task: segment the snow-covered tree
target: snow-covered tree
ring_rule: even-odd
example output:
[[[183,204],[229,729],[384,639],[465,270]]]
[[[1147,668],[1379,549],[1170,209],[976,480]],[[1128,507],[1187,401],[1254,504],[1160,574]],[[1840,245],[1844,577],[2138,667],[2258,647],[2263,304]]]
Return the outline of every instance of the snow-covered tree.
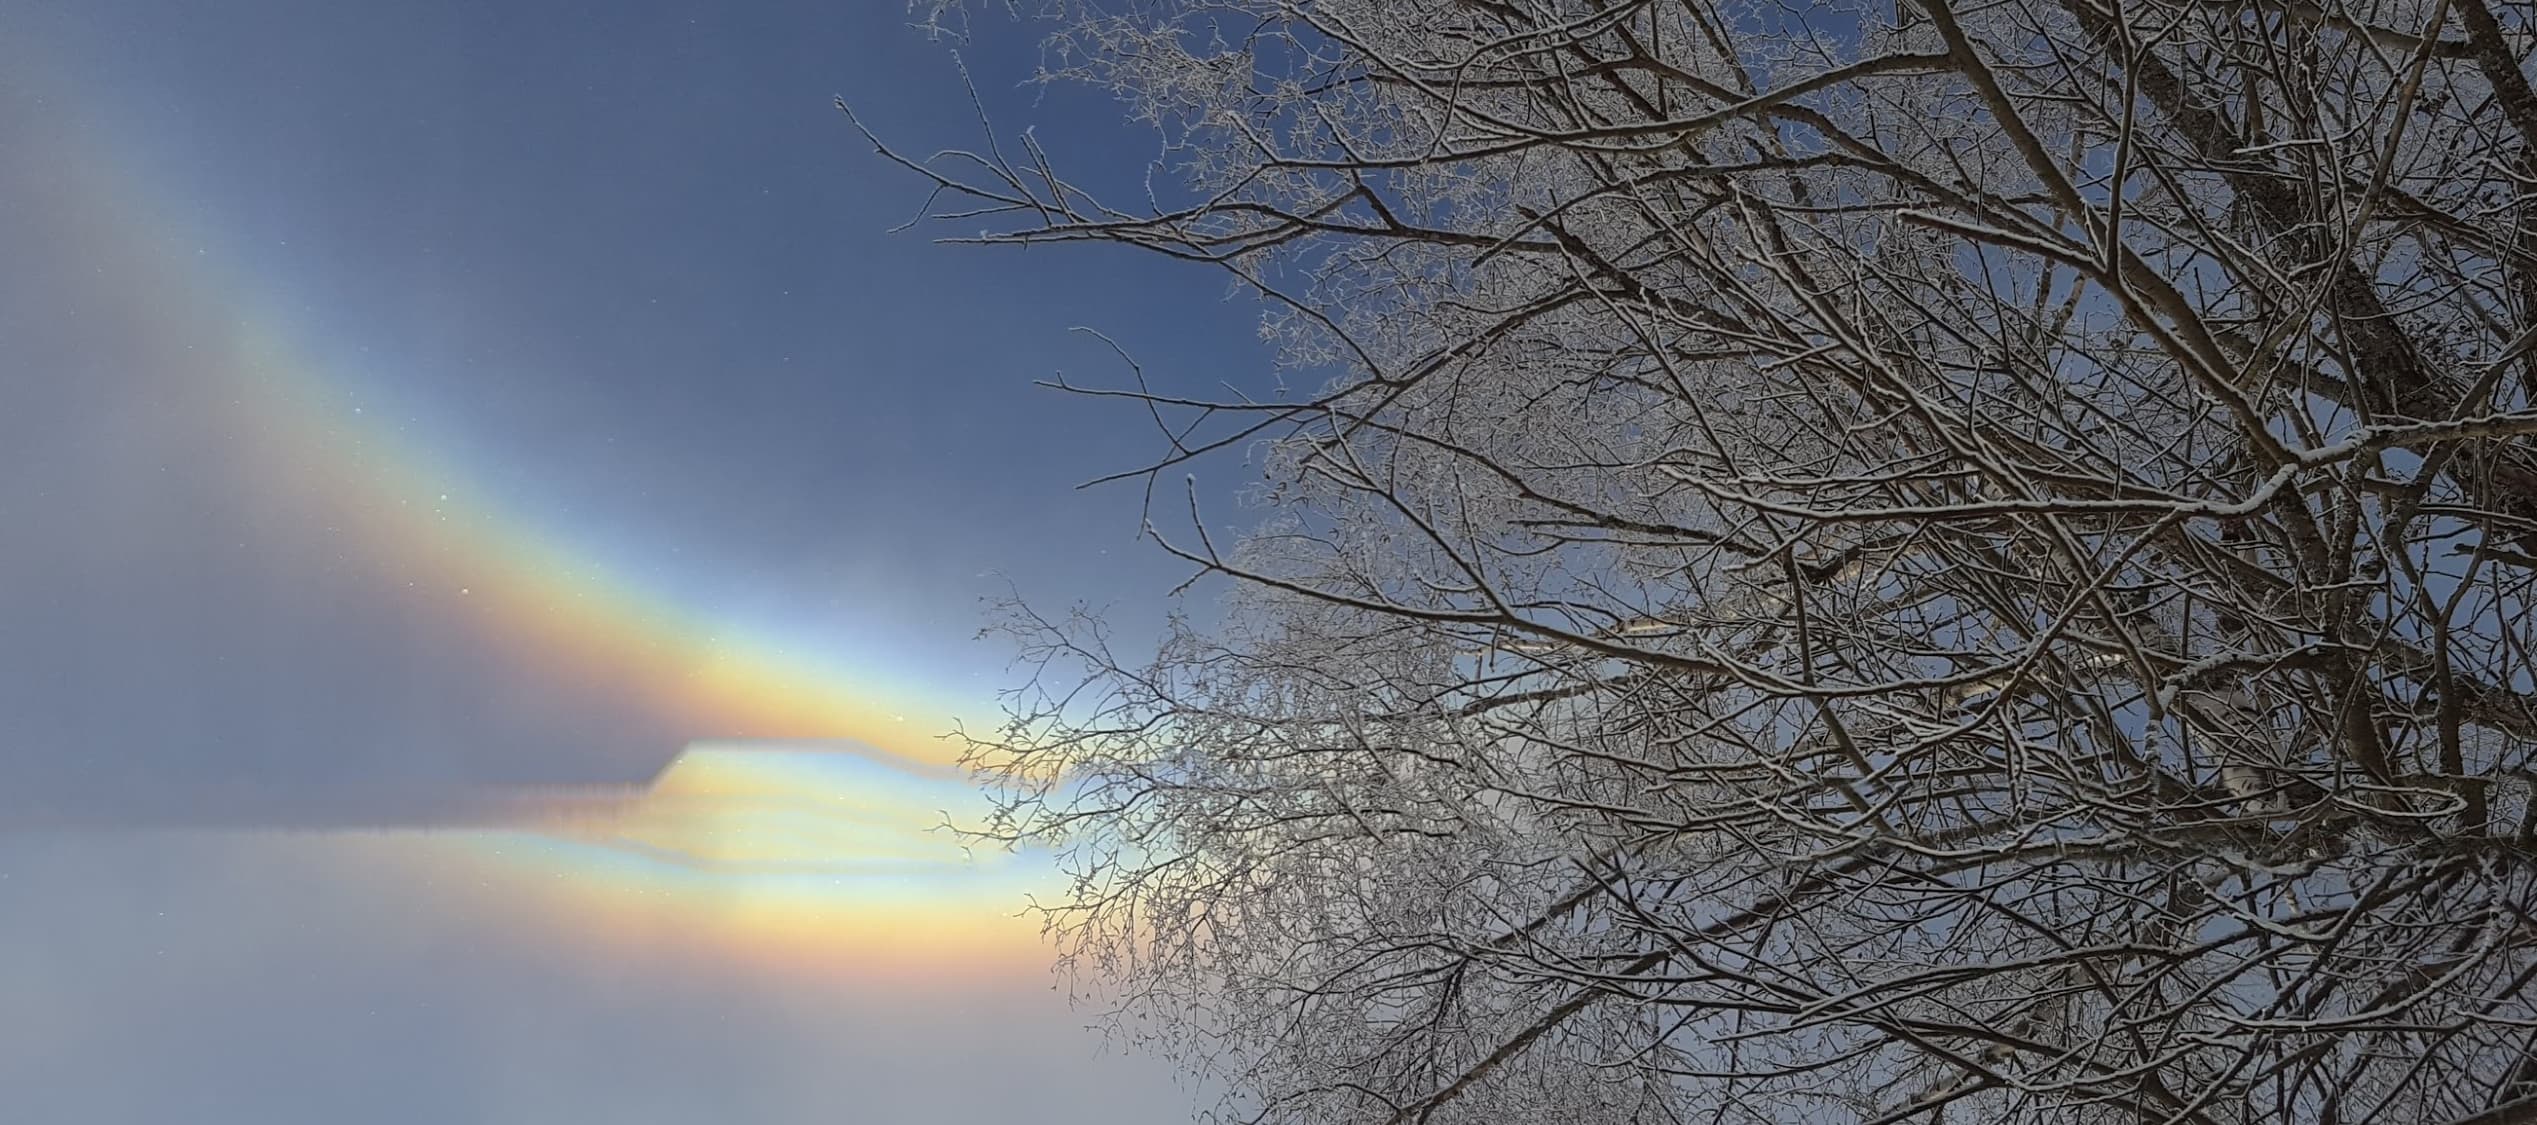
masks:
[[[1114,653],[1096,621],[1013,611],[1035,677],[972,752],[1004,808],[988,835],[1061,847],[1079,878],[1049,916],[1072,962],[1113,991],[1121,1018],[1210,1069],[1236,1115],[1268,1122],[2537,1121],[2537,606],[2537,100],[2529,79],[2531,8],[2480,0],[1053,0],[1047,77],[1110,89],[1165,138],[1153,193],[1133,206],[1093,197],[1029,140],[902,164],[935,180],[937,213],[989,242],[1111,241],[1185,259],[1257,291],[1286,377],[1320,389],[1281,400],[1112,390],[1161,428],[1145,477],[1163,548],[1230,582],[1221,614],[1175,628],[1153,656]],[[1180,473],[1207,458],[1257,475],[1252,532],[1232,542],[1185,517]]]

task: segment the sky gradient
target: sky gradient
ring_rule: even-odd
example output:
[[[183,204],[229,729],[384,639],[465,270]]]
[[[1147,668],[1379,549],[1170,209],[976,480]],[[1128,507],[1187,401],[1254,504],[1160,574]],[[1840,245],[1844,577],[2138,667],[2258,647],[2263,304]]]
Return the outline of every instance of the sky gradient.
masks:
[[[974,639],[984,598],[1011,586],[1042,602],[1092,601],[1149,624],[1177,568],[1136,543],[1136,493],[1070,487],[1148,450],[1142,418],[1029,387],[1031,379],[1116,375],[1108,348],[1067,329],[1095,324],[1132,347],[1157,379],[1212,383],[1264,367],[1251,310],[1203,277],[1119,254],[958,250],[889,230],[922,203],[921,186],[872,156],[830,105],[835,96],[917,148],[974,143],[979,128],[950,53],[910,32],[895,2],[772,5],[0,3],[0,711],[14,736],[0,745],[0,1118],[63,1122],[490,1121],[1179,1120],[1190,1104],[1160,1063],[1107,1050],[1055,991],[1024,903],[1053,877],[1041,856],[971,856],[934,825],[974,809],[944,732],[991,721],[1008,652]],[[1027,88],[1033,29],[1000,24],[962,53],[1000,130],[1029,127],[1093,176],[1135,182],[1154,147],[1097,97]]]

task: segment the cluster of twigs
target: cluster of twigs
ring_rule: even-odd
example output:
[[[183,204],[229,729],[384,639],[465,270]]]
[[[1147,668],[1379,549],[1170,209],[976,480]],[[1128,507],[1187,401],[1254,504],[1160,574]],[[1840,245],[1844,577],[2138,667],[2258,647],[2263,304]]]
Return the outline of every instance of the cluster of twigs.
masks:
[[[1156,191],[1131,209],[1096,202],[1035,146],[901,161],[937,185],[936,210],[999,242],[1118,242],[1218,267],[1260,293],[1289,371],[1331,380],[1301,402],[1121,389],[1163,436],[1148,486],[1220,451],[1258,457],[1257,529],[1235,544],[1192,530],[1156,539],[1232,589],[1220,625],[1176,628],[1153,659],[1114,654],[1092,622],[1015,614],[1034,671],[1008,728],[973,744],[1006,810],[987,835],[1064,847],[1080,879],[1050,916],[1071,954],[1227,1083],[1229,1111],[1267,1121],[2519,1121],[2537,1092],[2537,664],[2537,100],[2528,81],[2531,11],[2482,0],[1815,0],[1234,0],[1059,6],[1051,76],[1117,90],[1167,141]]]

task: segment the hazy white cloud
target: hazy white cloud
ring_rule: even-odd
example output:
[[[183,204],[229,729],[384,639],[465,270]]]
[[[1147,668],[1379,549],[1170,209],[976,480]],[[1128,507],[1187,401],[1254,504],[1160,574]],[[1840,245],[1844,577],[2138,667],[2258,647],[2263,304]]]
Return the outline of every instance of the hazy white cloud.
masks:
[[[884,953],[858,972],[786,973],[692,949],[602,950],[534,905],[444,881],[464,872],[413,863],[417,837],[143,832],[111,835],[16,833],[0,842],[0,1104],[0,1117],[88,1125],[379,1123],[730,1122],[1156,1122],[1186,1119],[1190,1105],[1158,1061],[1110,1052],[1025,957],[981,962],[968,974],[953,966],[892,964]]]

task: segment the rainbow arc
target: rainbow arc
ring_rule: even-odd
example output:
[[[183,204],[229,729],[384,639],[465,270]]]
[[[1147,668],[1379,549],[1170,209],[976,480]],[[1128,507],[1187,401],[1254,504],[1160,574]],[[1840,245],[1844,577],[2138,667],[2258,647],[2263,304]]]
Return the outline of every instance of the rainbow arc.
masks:
[[[151,417],[217,429],[229,486],[261,498],[258,509],[327,530],[343,565],[434,592],[434,611],[462,615],[542,683],[623,699],[700,738],[644,785],[383,798],[307,822],[271,823],[374,863],[388,850],[416,865],[415,884],[466,890],[489,908],[536,916],[596,942],[706,944],[784,963],[955,962],[1033,953],[1035,928],[1018,917],[1031,890],[1051,878],[1044,858],[970,853],[941,823],[976,809],[941,732],[957,708],[953,694],[896,678],[881,639],[815,647],[772,639],[636,581],[569,536],[486,500],[487,492],[378,414],[359,411],[345,381],[290,334],[287,318],[256,306],[254,278],[224,276],[150,182],[103,150],[101,130],[46,128],[49,151],[12,154],[47,168],[36,205],[59,212],[58,234],[101,270],[132,279],[135,315],[186,327],[186,370],[148,373],[140,393],[181,398]],[[242,798],[229,813],[169,817],[170,828],[234,827],[258,805]],[[637,777],[660,751],[634,746],[624,757]]]

